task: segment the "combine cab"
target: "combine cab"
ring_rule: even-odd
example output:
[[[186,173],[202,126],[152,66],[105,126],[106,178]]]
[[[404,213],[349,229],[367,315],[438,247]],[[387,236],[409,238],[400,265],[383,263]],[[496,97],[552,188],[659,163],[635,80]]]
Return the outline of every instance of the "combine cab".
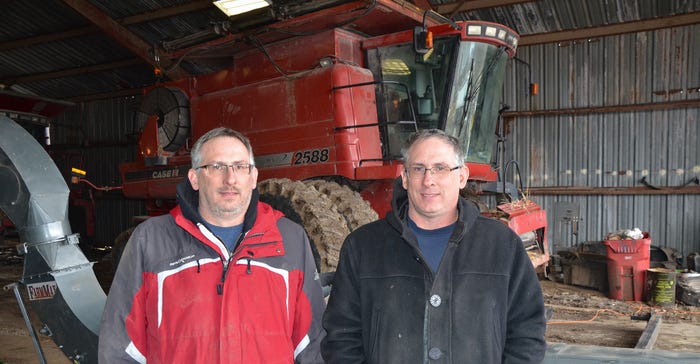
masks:
[[[262,199],[298,219],[306,228],[320,255],[322,271],[334,270],[340,245],[350,230],[389,212],[393,180],[401,173],[400,148],[407,135],[421,128],[440,128],[461,140],[474,183],[496,181],[495,135],[506,64],[514,55],[519,35],[503,25],[484,22],[452,22],[436,14],[389,0],[370,2],[350,2],[283,21],[247,34],[232,34],[205,46],[220,53],[230,51],[233,66],[223,71],[160,84],[146,90],[138,117],[142,130],[138,160],[120,166],[125,196],[146,200],[150,215],[164,214],[174,205],[175,187],[190,167],[189,147],[198,137],[216,126],[226,126],[245,133],[253,143]],[[526,211],[517,215],[518,224],[501,214],[520,235],[524,226],[535,233],[537,252],[536,266],[548,262],[544,213],[530,200]]]

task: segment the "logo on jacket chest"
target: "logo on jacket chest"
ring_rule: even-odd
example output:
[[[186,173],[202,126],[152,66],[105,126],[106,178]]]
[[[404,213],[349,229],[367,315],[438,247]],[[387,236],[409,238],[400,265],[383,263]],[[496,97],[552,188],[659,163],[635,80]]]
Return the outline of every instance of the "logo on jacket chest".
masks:
[[[194,255],[190,255],[181,258],[173,262],[169,263],[170,266],[173,266],[182,264],[189,260],[193,259],[196,256]]]

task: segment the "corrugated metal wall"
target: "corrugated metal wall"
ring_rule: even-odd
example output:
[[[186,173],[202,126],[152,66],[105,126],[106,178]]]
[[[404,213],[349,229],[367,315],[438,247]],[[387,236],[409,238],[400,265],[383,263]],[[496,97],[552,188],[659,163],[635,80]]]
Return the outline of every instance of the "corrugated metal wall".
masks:
[[[519,163],[524,185],[534,187],[623,187],[640,186],[642,177],[655,186],[678,186],[700,175],[700,158],[699,133],[700,107],[694,106],[663,110],[529,116],[518,116],[510,124],[505,160],[516,159]],[[655,103],[700,99],[700,25],[694,25],[559,44],[534,45],[520,48],[507,78],[504,101],[514,111],[548,110]],[[602,240],[607,233],[620,229],[637,227],[650,232],[653,245],[675,248],[684,255],[700,250],[700,194],[678,194],[672,195],[539,195],[531,197],[548,210],[550,245],[562,247],[589,240]],[[580,215],[578,235],[573,235],[571,220],[564,211],[566,207],[574,209],[573,215]],[[539,95],[530,95],[530,83],[539,83]]]
[[[68,176],[71,167],[76,167],[86,171],[88,180],[98,187],[119,186],[121,182],[118,167],[120,163],[134,160],[139,132],[132,118],[140,103],[140,98],[120,98],[80,104],[68,110],[52,123],[52,145],[49,149],[59,169]],[[119,191],[92,191],[95,204],[95,244],[104,244],[109,245],[118,234],[132,224],[132,216],[145,215],[145,207],[143,201],[125,199]],[[73,232],[79,232],[77,226],[72,226]]]

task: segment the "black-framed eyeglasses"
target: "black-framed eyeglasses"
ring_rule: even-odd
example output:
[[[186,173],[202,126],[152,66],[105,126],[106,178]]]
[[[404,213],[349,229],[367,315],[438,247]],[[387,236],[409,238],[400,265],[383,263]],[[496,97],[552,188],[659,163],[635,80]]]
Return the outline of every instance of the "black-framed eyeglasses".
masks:
[[[194,168],[197,169],[204,169],[211,173],[214,173],[222,176],[228,174],[228,168],[232,168],[231,169],[235,175],[247,175],[251,172],[254,167],[254,164],[233,163],[235,164],[211,163]]]
[[[461,166],[450,167],[442,164],[438,164],[430,168],[428,168],[422,165],[413,165],[406,168],[405,170],[408,176],[415,179],[423,178],[429,170],[431,175],[431,176],[439,178],[447,176],[451,172],[460,168]]]

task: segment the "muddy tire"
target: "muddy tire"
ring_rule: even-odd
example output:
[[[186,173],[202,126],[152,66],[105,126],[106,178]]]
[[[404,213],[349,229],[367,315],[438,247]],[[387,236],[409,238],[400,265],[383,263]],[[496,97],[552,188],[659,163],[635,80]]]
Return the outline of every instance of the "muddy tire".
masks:
[[[368,201],[364,200],[359,193],[346,186],[342,186],[338,183],[324,180],[310,180],[303,182],[314,188],[321,193],[325,194],[336,207],[338,211],[344,218],[347,224],[349,231],[353,231],[361,226],[374,221],[378,219],[378,215],[371,207]]]
[[[129,239],[136,227],[135,226],[123,231],[115,238],[112,246],[111,255],[113,267],[114,271],[116,271],[121,257],[123,253]]]
[[[263,202],[269,201],[273,207],[278,208],[282,211],[286,205],[291,207],[298,217],[288,214],[291,220],[299,219],[298,223],[304,227],[311,242],[316,248],[320,256],[320,272],[334,271],[337,266],[340,248],[349,231],[345,219],[326,195],[300,181],[292,181],[288,179],[269,179],[258,183],[258,188]]]
[[[289,219],[301,225],[303,224],[303,220],[296,211],[290,200],[287,197],[265,193],[266,194],[261,194],[259,200],[272,206],[277,210],[283,213]],[[316,245],[311,237],[309,237],[312,252],[317,270],[321,272],[321,256]]]

